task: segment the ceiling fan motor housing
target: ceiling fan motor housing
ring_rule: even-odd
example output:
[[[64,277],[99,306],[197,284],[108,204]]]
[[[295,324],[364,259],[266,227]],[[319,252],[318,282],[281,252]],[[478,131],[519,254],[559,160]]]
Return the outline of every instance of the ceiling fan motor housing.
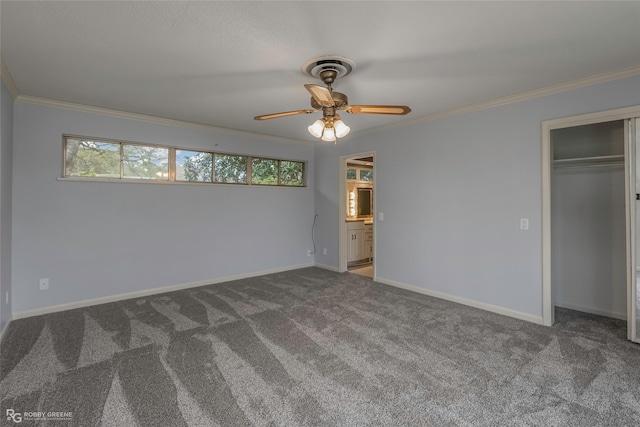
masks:
[[[339,92],[331,91],[331,95],[334,102],[334,108],[339,109],[344,109],[348,104],[348,97],[344,94]],[[312,96],[311,98],[311,106],[313,109],[320,110],[324,107],[318,103]]]

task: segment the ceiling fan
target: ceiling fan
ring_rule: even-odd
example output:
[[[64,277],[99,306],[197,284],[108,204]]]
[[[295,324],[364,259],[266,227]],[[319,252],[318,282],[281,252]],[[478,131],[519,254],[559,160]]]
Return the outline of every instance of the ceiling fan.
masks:
[[[343,111],[350,114],[370,114],[407,115],[411,110],[408,106],[396,105],[349,105],[348,98],[345,94],[334,91],[332,86],[336,79],[350,74],[355,68],[355,63],[347,58],[335,56],[323,56],[306,62],[301,69],[306,75],[320,79],[327,87],[311,84],[304,85],[311,95],[311,109],[305,109],[262,115],[254,117],[255,120],[265,120],[303,114],[309,114],[321,111],[323,115],[322,119],[316,120],[308,129],[312,135],[325,141],[332,142],[347,135],[351,129],[340,119],[338,111]]]

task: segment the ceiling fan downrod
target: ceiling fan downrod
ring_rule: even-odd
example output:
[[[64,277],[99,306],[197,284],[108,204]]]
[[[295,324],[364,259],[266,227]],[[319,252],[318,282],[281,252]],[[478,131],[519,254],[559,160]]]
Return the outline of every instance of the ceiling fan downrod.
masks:
[[[336,79],[338,74],[337,70],[333,69],[334,68],[330,68],[324,70],[320,72],[319,77],[323,82],[328,87],[329,91],[332,91],[332,85]]]

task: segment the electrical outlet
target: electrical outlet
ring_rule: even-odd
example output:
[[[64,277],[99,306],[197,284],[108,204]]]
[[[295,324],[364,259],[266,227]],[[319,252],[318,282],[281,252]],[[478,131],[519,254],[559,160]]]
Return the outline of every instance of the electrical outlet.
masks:
[[[529,228],[529,220],[526,218],[521,218],[520,221],[520,230],[528,230]]]
[[[8,305],[9,303],[9,291],[7,291],[5,295],[5,305]]]
[[[39,289],[42,290],[48,290],[49,288],[49,279],[47,278],[42,278],[44,279],[40,279],[39,285]]]
[[[327,248],[323,248],[323,255],[327,255]]]
[[[307,256],[311,256],[312,254],[312,250],[308,250],[307,252]]]

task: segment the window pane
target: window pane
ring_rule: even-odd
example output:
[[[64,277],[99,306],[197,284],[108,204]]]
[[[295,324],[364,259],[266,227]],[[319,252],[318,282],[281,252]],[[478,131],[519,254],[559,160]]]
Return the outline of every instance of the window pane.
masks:
[[[228,155],[220,154],[215,154],[215,182],[228,183],[247,183],[247,161],[245,156]]]
[[[354,168],[347,168],[347,179],[350,180],[355,180],[356,178],[356,169]]]
[[[65,157],[65,176],[103,177],[104,178],[120,178],[120,144],[116,143],[109,143],[97,141],[74,139],[66,138]]]
[[[363,181],[373,181],[373,170],[364,169],[360,169],[360,180]]]
[[[212,178],[212,159],[213,155],[211,153],[192,151],[176,150],[176,180],[179,181],[204,182],[211,182]]]
[[[293,186],[304,186],[304,162],[288,161],[280,161],[280,185]]]
[[[125,145],[123,147],[123,160],[124,178],[137,179],[168,180],[169,176],[168,159],[168,148],[155,147],[138,145]]]
[[[252,184],[263,185],[278,185],[278,161],[270,159],[252,158]]]

